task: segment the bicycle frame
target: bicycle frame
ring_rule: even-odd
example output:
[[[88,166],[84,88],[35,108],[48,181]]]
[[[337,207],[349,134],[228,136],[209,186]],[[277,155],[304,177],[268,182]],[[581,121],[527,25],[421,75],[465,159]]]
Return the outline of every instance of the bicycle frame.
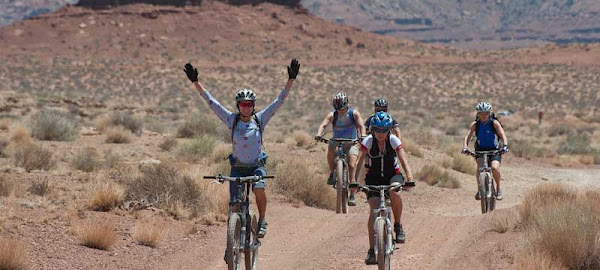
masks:
[[[380,203],[379,207],[373,210],[375,217],[374,224],[373,222],[374,228],[374,236],[375,246],[378,246],[378,238],[376,225],[378,220],[384,219],[387,229],[386,245],[387,249],[386,250],[386,254],[389,255],[393,254],[395,247],[394,243],[392,240],[392,232],[391,215],[391,211],[390,207],[386,206],[385,201],[386,201],[385,196],[385,192],[384,188],[379,190],[380,196]],[[375,248],[375,255],[377,256],[378,251]]]
[[[495,181],[490,165],[488,164],[490,156],[504,153],[500,150],[494,150],[490,151],[478,151],[474,152],[468,151],[468,154],[476,158],[483,157],[483,165],[479,168],[477,177],[478,181],[478,186],[479,192],[481,196],[481,201],[482,213],[493,211],[495,207],[496,196],[495,191]],[[482,191],[486,192],[483,195]]]

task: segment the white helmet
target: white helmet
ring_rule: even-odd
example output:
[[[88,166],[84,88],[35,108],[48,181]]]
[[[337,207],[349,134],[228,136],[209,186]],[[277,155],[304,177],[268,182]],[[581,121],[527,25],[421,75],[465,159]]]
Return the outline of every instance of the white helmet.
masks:
[[[242,101],[253,101],[253,103],[256,99],[256,95],[252,90],[248,89],[242,89],[236,94],[235,99],[237,103],[238,103]]]
[[[490,103],[486,102],[481,102],[477,104],[476,107],[477,112],[491,112],[492,110],[492,105]]]

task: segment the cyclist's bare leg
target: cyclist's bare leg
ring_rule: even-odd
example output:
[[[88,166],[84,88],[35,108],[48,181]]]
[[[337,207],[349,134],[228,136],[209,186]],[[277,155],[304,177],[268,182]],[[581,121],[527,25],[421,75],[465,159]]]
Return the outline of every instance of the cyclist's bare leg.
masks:
[[[265,191],[265,189],[259,188],[254,188],[253,191],[255,195],[256,199],[256,202],[259,214],[259,220],[264,220],[265,218],[266,211],[267,205],[267,199]]]
[[[491,162],[492,172],[494,178],[496,183],[496,189],[499,190],[500,188],[501,173],[500,172],[500,162],[496,160],[495,160]]]
[[[350,175],[351,172],[353,172],[356,166],[357,160],[358,159],[357,155],[349,155],[348,157],[348,161],[349,171],[348,169],[349,178],[351,178]],[[353,195],[357,192],[353,190],[355,189],[350,189],[351,195]],[[353,181],[356,181],[356,178],[354,178],[355,180]],[[349,180],[350,182],[350,179]]]
[[[394,218],[395,223],[401,223],[401,219],[403,208],[403,204],[401,194],[401,192],[396,192],[390,191],[391,206]]]
[[[374,247],[374,229],[373,229],[375,217],[373,211],[375,209],[379,207],[379,197],[373,197],[369,199],[368,198],[368,202],[370,207],[370,211],[369,220],[367,226],[368,226],[369,240],[369,246],[372,250]]]
[[[330,171],[331,172],[333,172],[335,168],[334,160],[335,150],[336,152],[335,148],[329,147],[328,146],[327,155],[327,159]]]
[[[479,171],[483,166],[483,158],[478,158],[476,159],[477,165],[477,171],[475,176],[476,180],[477,187],[478,187]]]

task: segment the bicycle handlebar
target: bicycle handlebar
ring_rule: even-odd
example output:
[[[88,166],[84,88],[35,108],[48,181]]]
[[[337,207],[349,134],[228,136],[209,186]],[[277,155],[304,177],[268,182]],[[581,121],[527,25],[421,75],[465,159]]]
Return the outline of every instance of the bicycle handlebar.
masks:
[[[383,190],[385,191],[392,190],[396,192],[401,189],[404,186],[402,185],[361,185],[357,183],[350,183],[349,186],[351,188],[358,188],[362,191],[364,192],[371,191],[378,191]],[[409,186],[414,186],[414,182],[410,183],[412,184],[406,185]]]
[[[361,140],[357,138],[355,139],[337,138],[326,138],[318,136],[319,137],[315,137],[315,140],[320,141],[318,142],[329,143],[330,141],[337,142],[348,142],[357,143]]]
[[[215,176],[203,176],[204,179],[215,179],[219,181],[220,182],[228,181],[241,182],[259,182],[263,180],[264,179],[273,178],[276,176],[255,176],[257,175],[251,176],[237,177],[225,176],[221,175],[217,175]]]
[[[505,153],[504,151],[500,149],[500,150],[479,151],[467,151],[467,153],[465,153],[474,157],[479,157],[485,155],[490,155],[501,154],[501,155]]]

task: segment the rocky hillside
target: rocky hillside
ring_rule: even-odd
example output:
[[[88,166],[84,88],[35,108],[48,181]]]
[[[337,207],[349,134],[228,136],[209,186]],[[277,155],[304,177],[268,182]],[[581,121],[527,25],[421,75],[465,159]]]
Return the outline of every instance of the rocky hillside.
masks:
[[[492,46],[517,46],[551,42],[560,43],[583,42],[600,42],[600,0],[533,0],[529,1],[515,0],[448,0],[444,1],[430,0],[415,1],[411,0],[381,0],[361,1],[339,0],[303,0],[302,4],[312,13],[328,20],[352,25],[370,31],[429,42],[466,44]]]

